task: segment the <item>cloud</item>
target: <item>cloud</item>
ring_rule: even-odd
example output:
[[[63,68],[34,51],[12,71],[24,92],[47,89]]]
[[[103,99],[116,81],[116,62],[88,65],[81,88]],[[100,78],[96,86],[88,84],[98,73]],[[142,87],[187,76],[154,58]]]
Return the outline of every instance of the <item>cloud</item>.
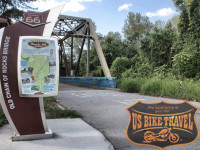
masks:
[[[33,2],[33,6],[38,8],[38,11],[44,11],[52,8],[57,6],[61,4],[65,4],[65,6],[63,10],[62,9],[62,13],[67,12],[77,12],[82,11],[86,9],[85,5],[82,3],[89,2],[101,2],[101,0],[67,0],[64,2],[59,2],[56,0],[49,0],[43,1],[45,0],[41,0]]]
[[[129,7],[133,6],[132,5],[132,3],[128,3],[130,4],[125,4],[121,5],[118,9],[119,12],[123,10],[129,10]]]
[[[146,16],[151,17],[157,16],[160,17],[169,16],[177,12],[175,12],[175,11],[170,8],[165,8],[161,9],[155,12],[148,12],[147,11]]]

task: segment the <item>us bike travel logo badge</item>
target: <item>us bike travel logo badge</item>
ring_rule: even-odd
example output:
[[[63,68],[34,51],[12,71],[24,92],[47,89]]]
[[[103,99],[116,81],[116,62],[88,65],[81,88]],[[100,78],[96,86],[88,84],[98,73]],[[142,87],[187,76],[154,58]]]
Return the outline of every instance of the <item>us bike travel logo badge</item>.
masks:
[[[126,109],[129,113],[130,117],[129,123],[127,129],[127,138],[135,144],[141,145],[145,145],[157,147],[163,149],[170,146],[189,144],[195,141],[198,137],[199,131],[196,123],[195,116],[198,110],[199,109],[186,101],[179,103],[170,103],[163,101],[156,103],[146,103],[139,101]]]

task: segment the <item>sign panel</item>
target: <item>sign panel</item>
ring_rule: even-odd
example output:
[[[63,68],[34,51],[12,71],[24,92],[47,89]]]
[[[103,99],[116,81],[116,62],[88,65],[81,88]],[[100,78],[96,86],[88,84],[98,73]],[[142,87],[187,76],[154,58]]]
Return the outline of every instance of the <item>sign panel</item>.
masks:
[[[43,14],[41,13],[25,13],[23,14],[24,16],[23,21],[20,21],[23,23],[28,25],[32,27],[35,27],[45,24]]]
[[[198,137],[199,131],[196,123],[195,116],[198,110],[199,109],[186,101],[181,103],[168,103],[164,101],[157,103],[146,103],[139,101],[137,103],[127,108],[130,116],[130,120],[129,124],[127,128],[127,138],[135,144],[144,145],[154,146],[162,149],[171,146],[182,145],[189,144],[195,141]]]
[[[21,36],[19,41],[18,62],[18,76],[19,88],[20,96],[25,97],[38,97],[53,96],[57,95],[58,89],[58,78],[59,68],[58,63],[59,65],[58,56],[58,49],[57,40],[53,38],[42,37],[38,36]]]

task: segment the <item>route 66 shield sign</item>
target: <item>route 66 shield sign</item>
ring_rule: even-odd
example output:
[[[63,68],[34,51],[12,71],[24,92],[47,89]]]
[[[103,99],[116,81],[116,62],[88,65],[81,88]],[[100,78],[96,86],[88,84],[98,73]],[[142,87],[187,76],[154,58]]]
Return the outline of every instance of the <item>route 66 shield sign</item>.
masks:
[[[128,114],[129,112],[130,118],[129,123],[127,129],[127,137],[132,143],[140,145],[145,145],[157,147],[163,149],[170,146],[182,145],[189,144],[195,141],[198,137],[199,133],[195,118],[198,108],[186,101],[179,103],[170,103],[163,101],[156,103],[146,103],[139,101],[127,108]]]
[[[23,23],[32,27],[36,27],[42,25],[44,25],[45,24],[44,19],[44,17],[42,13],[24,13],[23,16],[24,16],[23,21],[20,21]]]

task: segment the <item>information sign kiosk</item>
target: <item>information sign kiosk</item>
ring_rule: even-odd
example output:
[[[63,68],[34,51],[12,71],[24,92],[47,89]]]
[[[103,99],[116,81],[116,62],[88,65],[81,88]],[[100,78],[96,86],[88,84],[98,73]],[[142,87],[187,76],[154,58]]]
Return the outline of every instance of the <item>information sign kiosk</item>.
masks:
[[[10,124],[14,131],[14,135],[11,140],[30,140],[48,138],[52,137],[52,132],[48,129],[45,116],[43,102],[43,97],[56,95],[58,91],[58,50],[57,41],[50,37],[54,26],[63,7],[63,4],[50,10],[40,13],[26,13],[24,16],[24,20],[15,24],[0,29],[0,100],[2,108]]]

